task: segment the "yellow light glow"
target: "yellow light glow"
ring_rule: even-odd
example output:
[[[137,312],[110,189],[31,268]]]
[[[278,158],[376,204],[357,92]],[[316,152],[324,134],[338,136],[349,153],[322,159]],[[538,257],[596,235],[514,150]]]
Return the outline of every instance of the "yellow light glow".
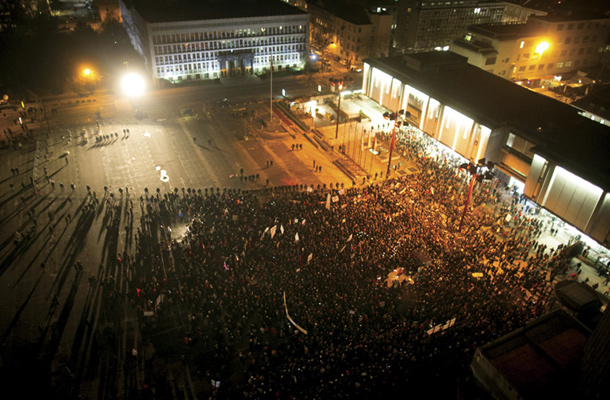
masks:
[[[131,97],[135,97],[139,96],[143,94],[146,86],[144,79],[140,75],[133,73],[129,73],[124,76],[121,82],[121,86],[123,91],[127,96]]]
[[[542,54],[549,49],[550,46],[548,42],[544,41],[543,41],[536,46],[535,53],[542,55],[540,54]]]
[[[86,68],[83,72],[83,73],[86,77],[87,76],[91,75],[91,70],[87,68],[87,70]]]

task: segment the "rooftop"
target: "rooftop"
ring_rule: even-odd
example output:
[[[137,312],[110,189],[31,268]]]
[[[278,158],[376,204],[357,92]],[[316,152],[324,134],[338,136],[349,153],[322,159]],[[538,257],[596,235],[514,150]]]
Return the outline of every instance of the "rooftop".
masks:
[[[581,356],[590,333],[586,328],[563,311],[557,310],[535,320],[526,326],[481,347],[480,351],[494,367],[518,392],[519,396],[523,398],[567,398],[563,396],[555,397],[570,390],[566,385],[566,378],[578,376]]]
[[[600,13],[595,12],[586,10],[582,10],[578,11],[573,11],[563,12],[551,14],[544,16],[535,16],[531,18],[552,23],[563,22],[585,21],[596,20],[610,19],[610,17],[604,15]]]
[[[539,94],[484,71],[467,63],[465,58],[450,52],[428,52],[399,57],[376,59],[365,59],[366,63],[408,84],[492,129],[507,127],[514,133],[536,144],[534,152],[555,162],[573,173],[606,190],[610,190],[610,159],[607,152],[610,147],[610,128],[579,115],[579,109]]]
[[[140,15],[146,22],[153,23],[223,19],[291,15],[306,14],[308,13],[279,0],[205,0],[201,1],[189,0],[179,0],[173,3],[160,0],[124,0],[128,7],[134,6]]]

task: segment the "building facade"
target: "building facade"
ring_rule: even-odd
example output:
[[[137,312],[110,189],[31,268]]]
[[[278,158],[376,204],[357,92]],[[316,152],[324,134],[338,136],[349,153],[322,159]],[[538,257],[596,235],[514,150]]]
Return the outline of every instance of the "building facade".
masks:
[[[279,0],[262,3],[245,2],[242,7],[230,7],[221,3],[207,4],[193,4],[180,10],[152,8],[138,2],[127,8],[125,1],[121,1],[121,8],[124,25],[135,49],[142,54],[156,79],[165,79],[171,82],[195,79],[209,79],[268,72],[272,64],[277,71],[286,68],[303,68],[308,50],[308,14]]]
[[[437,50],[447,50],[453,40],[464,35],[468,26],[478,24],[497,22],[525,22],[530,15],[545,15],[545,12],[539,11],[500,1],[461,0],[444,1],[400,0],[398,5],[397,18],[397,25],[394,42],[394,51],[401,54]]]
[[[364,64],[363,93],[390,110],[404,109],[410,113],[408,121],[411,128],[418,129],[470,161],[476,162],[483,157],[496,163],[498,177],[521,191],[527,197],[601,243],[610,244],[610,160],[607,156],[607,150],[610,146],[610,128],[580,115],[580,110],[536,93],[469,65],[463,57],[451,52],[432,52],[382,59],[367,59]]]
[[[393,16],[387,11],[371,11],[359,6],[336,3],[327,3],[319,2],[309,4],[308,9],[310,14],[311,30],[311,41],[319,50],[326,51],[353,64],[361,63],[364,58],[371,57],[387,56],[390,50],[392,31]]]
[[[600,54],[610,35],[610,18],[602,18],[584,19],[573,16],[560,17],[556,16],[544,16],[540,17],[531,17],[527,24],[485,24],[468,27],[468,32],[463,38],[455,40],[449,50],[467,57],[469,63],[501,77],[515,81],[534,80],[551,81],[555,76],[568,73],[580,69],[596,66],[600,61]]]

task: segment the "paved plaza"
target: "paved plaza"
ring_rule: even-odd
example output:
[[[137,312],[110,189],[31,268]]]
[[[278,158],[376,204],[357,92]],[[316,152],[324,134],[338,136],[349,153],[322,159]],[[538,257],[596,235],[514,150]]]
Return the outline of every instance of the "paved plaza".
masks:
[[[260,218],[236,211],[240,201],[256,204],[249,196],[239,201],[238,191],[256,192],[266,200],[292,189],[303,194],[280,201],[289,211],[291,202],[308,207],[317,202],[322,210],[327,202],[326,191],[334,186],[337,199],[349,193],[352,205],[362,201],[376,213],[382,205],[397,214],[382,214],[385,222],[401,216],[397,208],[371,196],[386,195],[397,198],[400,188],[383,184],[387,160],[387,130],[374,141],[378,154],[362,152],[364,131],[382,130],[382,110],[368,110],[374,120],[342,126],[343,136],[335,141],[333,127],[326,123],[316,125],[319,135],[300,132],[268,119],[269,103],[249,97],[238,98],[234,106],[221,108],[209,100],[199,101],[185,95],[182,105],[154,106],[152,102],[127,103],[103,97],[102,119],[97,122],[94,113],[98,106],[58,104],[60,114],[48,116],[49,126],[40,115],[29,124],[30,136],[8,116],[3,123],[17,134],[0,156],[0,285],[1,367],[11,366],[2,383],[17,383],[28,394],[53,388],[52,396],[102,398],[151,398],[149,377],[163,375],[166,381],[161,398],[227,396],[209,383],[230,375],[238,383],[249,379],[227,373],[218,356],[208,362],[225,372],[195,368],[180,355],[190,352],[188,335],[183,343],[174,343],[177,334],[192,333],[197,318],[185,304],[162,304],[164,297],[139,291],[153,275],[157,286],[178,273],[181,260],[171,242],[186,240],[193,218],[232,227],[244,235],[248,227],[256,228]],[[423,165],[406,140],[395,161],[400,165],[391,177],[416,180]],[[553,251],[569,240],[563,229],[553,236],[546,228],[537,241]],[[598,285],[598,293],[606,292],[605,280],[586,264],[577,279]],[[206,199],[211,194],[232,193],[225,213]],[[244,327],[233,320],[229,303],[220,304],[218,318],[229,326]],[[155,328],[142,317],[158,312],[156,307],[171,310]],[[239,265],[240,249],[223,249],[224,268],[233,262]],[[545,286],[571,275],[577,268],[575,259],[559,274],[553,275]],[[250,349],[258,349],[274,366],[281,361],[251,340]],[[247,364],[246,351],[235,350],[234,359],[224,354],[235,365]],[[243,284],[258,288],[265,286],[262,272]],[[474,215],[493,214],[496,209],[493,203],[473,211]],[[388,262],[378,274],[396,276],[396,266]],[[365,259],[353,242],[351,263]],[[299,270],[310,263],[306,253],[300,253]],[[307,219],[329,224],[318,215],[297,221],[305,226]],[[498,204],[511,204],[510,192],[504,193]],[[231,341],[231,332],[223,331],[218,342]],[[133,117],[139,106],[147,113],[142,119]],[[262,376],[250,378],[252,387],[265,380]],[[527,269],[527,262],[514,264],[519,272]],[[234,214],[234,224],[228,223],[229,207]],[[136,254],[141,264],[140,270],[134,269]],[[194,243],[206,253],[206,243]],[[215,220],[206,220],[206,207]],[[527,256],[537,254],[534,249],[526,249]],[[542,221],[543,226],[551,226],[551,219]],[[257,243],[247,242],[243,251],[251,247]],[[292,233],[296,227],[281,225]],[[143,254],[141,249],[152,249],[151,254]],[[39,387],[26,387],[40,381]],[[266,128],[259,123],[267,118]]]

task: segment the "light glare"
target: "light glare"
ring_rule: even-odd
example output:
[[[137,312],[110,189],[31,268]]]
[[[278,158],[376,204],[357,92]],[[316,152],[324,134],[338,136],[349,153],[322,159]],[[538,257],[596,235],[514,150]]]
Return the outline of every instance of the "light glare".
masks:
[[[129,73],[123,77],[121,84],[123,92],[128,96],[132,97],[136,97],[142,95],[145,89],[145,84],[144,80],[140,75],[133,73]]]

